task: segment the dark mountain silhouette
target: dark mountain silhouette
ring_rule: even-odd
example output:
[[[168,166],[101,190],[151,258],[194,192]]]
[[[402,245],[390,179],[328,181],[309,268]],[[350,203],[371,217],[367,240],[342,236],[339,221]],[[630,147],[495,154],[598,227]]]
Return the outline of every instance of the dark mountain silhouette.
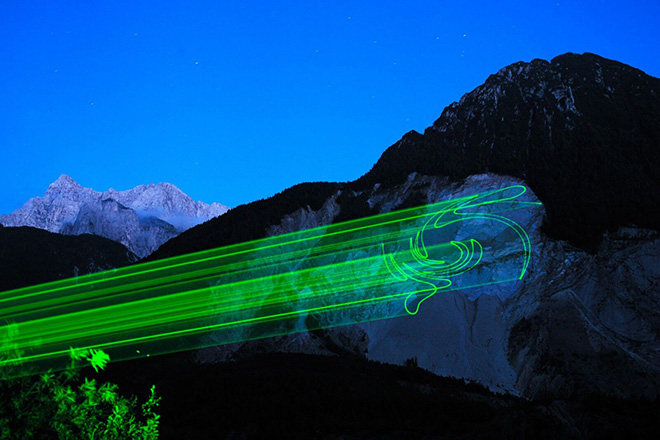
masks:
[[[283,216],[303,207],[308,207],[313,210],[319,209],[328,197],[343,185],[334,183],[317,182],[299,184],[292,187],[267,199],[256,201],[246,205],[241,205],[214,219],[187,231],[185,239],[177,241],[170,240],[160,247],[157,251],[144,260],[151,260],[198,251],[199,250],[248,241],[265,236],[265,231],[270,225],[277,224]],[[226,221],[225,218],[230,212],[231,216]]]
[[[334,192],[341,190],[341,213],[336,222],[372,213],[366,202],[367,195],[351,196],[351,192],[366,191],[379,184],[381,188],[393,187],[405,181],[411,173],[433,176],[445,176],[456,182],[470,175],[488,172],[522,178],[544,203],[547,214],[544,230],[550,237],[567,240],[586,250],[595,251],[604,233],[628,225],[660,230],[660,141],[660,80],[632,67],[588,53],[581,55],[569,53],[548,61],[536,59],[529,63],[519,62],[506,67],[488,78],[485,83],[445,109],[438,120],[422,134],[412,131],[386,150],[370,171],[354,182],[300,184],[267,199],[240,206],[228,213],[199,226],[164,244],[148,259],[156,259],[263,237],[268,226],[278,223],[282,216],[301,208],[318,207]]]
[[[370,171],[356,182],[357,187],[365,188],[377,183],[392,185],[400,183],[411,173],[448,176],[454,181],[472,174],[491,172],[523,178],[545,205],[547,212],[546,233],[555,238],[566,239],[585,249],[595,250],[604,233],[630,224],[655,229],[660,228],[660,139],[660,80],[624,64],[587,53],[579,55],[569,53],[555,58],[550,62],[537,59],[529,63],[515,63],[490,76],[484,84],[445,109],[439,119],[422,134],[410,132],[386,151]]]
[[[87,234],[76,236],[62,235],[31,227],[5,227],[0,229],[0,291],[22,287],[128,265],[138,258],[124,246],[111,240],[98,236]]]
[[[469,353],[471,357],[456,356],[445,361],[468,370],[476,352],[486,352],[499,343],[490,329],[498,330],[503,346],[491,366],[506,364],[516,390],[525,398],[494,394],[480,385],[436,376],[409,363],[407,367],[379,364],[359,357],[269,353],[268,343],[244,346],[231,363],[199,364],[197,354],[179,353],[112,364],[102,374],[129,392],[140,392],[153,383],[163,398],[162,438],[274,438],[285,435],[291,438],[588,438],[657,437],[659,403],[638,396],[657,396],[657,273],[657,238],[633,227],[605,240],[602,234],[629,225],[660,230],[660,81],[632,67],[591,54],[566,54],[549,61],[538,60],[507,66],[450,107],[424,133],[410,132],[386,151],[370,171],[356,181],[344,183],[300,183],[272,197],[238,207],[167,242],[146,259],[152,260],[260,238],[283,229],[287,231],[423,204],[455,183],[473,182],[468,176],[489,172],[484,185],[508,184],[496,174],[516,177],[528,185],[544,204],[544,214],[529,211],[527,220],[544,218],[544,231],[553,238],[564,239],[582,249],[598,253],[590,255],[537,234],[536,273],[527,277],[505,301],[485,294],[475,300],[448,294],[439,308],[454,306],[448,315],[456,333],[469,332],[469,340],[455,339],[456,353]],[[104,242],[81,244],[58,241],[49,246],[29,228],[3,228],[14,247],[0,245],[4,276],[21,285],[67,276],[86,262],[91,271],[102,267],[101,261],[118,266],[129,264],[132,257]],[[322,332],[314,332],[308,340],[325,338]],[[90,240],[88,236],[65,238]]]

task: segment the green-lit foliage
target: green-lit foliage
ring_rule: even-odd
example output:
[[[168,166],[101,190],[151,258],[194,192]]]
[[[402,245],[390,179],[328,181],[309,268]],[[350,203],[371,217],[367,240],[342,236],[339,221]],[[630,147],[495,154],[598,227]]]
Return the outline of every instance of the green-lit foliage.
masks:
[[[154,412],[160,399],[156,396],[154,385],[150,390],[146,402],[139,405],[135,396],[128,398],[121,395],[116,384],[108,383],[97,383],[96,379],[82,377],[79,370],[83,361],[88,361],[95,370],[103,369],[108,359],[106,354],[99,350],[81,350],[71,349],[71,363],[67,369],[59,373],[47,372],[43,374],[0,381],[0,438],[7,439],[109,439],[153,440],[158,438],[159,415]]]

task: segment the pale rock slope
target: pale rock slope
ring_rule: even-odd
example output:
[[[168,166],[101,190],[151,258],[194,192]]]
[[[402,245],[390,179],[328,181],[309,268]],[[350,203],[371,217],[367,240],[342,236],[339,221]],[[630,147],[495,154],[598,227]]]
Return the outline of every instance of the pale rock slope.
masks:
[[[267,200],[253,202],[185,233],[161,247],[154,257],[163,258],[306,228],[311,228],[519,184],[531,189],[525,196],[544,203],[505,213],[528,232],[531,245],[531,262],[522,280],[440,292],[423,304],[417,315],[337,328],[199,352],[202,360],[264,350],[348,353],[359,354],[380,361],[402,363],[415,356],[420,366],[439,374],[468,378],[498,389],[545,401],[590,395],[660,397],[660,237],[660,179],[660,80],[630,66],[592,54],[567,54],[548,60],[514,63],[493,74],[481,85],[444,109],[439,119],[422,133],[411,131],[386,150],[370,171],[355,181],[343,183],[320,182],[297,185]],[[486,228],[486,241],[493,243],[486,272],[474,272],[480,276],[505,274],[517,266],[514,249],[504,235]],[[457,230],[455,241],[468,231]],[[304,320],[295,330],[304,331]],[[346,258],[359,258],[358,251]]]
[[[589,254],[563,241],[550,238],[540,231],[546,211],[543,205],[530,205],[504,214],[527,231],[531,245],[531,264],[522,280],[491,284],[470,289],[439,292],[423,304],[418,314],[266,340],[236,344],[203,350],[198,354],[201,361],[225,359],[244,353],[275,350],[324,354],[342,352],[363,355],[373,360],[401,364],[411,358],[417,358],[419,366],[438,374],[474,380],[495,389],[538,399],[567,397],[576,392],[631,397],[657,397],[660,393],[660,241],[657,233],[637,228],[626,228],[607,236],[597,254]],[[459,184],[445,178],[425,176],[413,173],[403,184],[390,188],[354,192],[354,197],[367,196],[369,205],[384,213],[398,209],[413,195],[422,202],[432,203],[517,185],[526,185],[520,179],[492,174],[472,175]],[[316,210],[302,208],[285,217],[267,232],[272,235],[329,224],[342,211],[337,202],[340,190]],[[495,236],[484,237],[494,244],[489,251],[493,256],[487,267],[494,280],[520,266],[517,242]],[[536,195],[529,189],[524,200],[538,202]]]

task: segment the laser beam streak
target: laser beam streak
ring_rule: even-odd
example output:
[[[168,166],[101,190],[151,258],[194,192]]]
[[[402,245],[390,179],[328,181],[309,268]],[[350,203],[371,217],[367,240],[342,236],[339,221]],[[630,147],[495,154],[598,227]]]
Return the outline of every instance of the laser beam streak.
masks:
[[[115,361],[289,334],[304,331],[417,314],[422,304],[441,291],[473,288],[495,283],[522,279],[529,264],[531,253],[529,236],[519,224],[503,215],[539,203],[522,200],[527,188],[512,186],[495,190],[427,205],[285,234],[176,257],[0,293],[0,367],[8,372],[7,377],[37,373],[65,367],[72,346],[84,350],[103,350]],[[518,262],[495,271],[489,269],[497,263],[495,247],[505,245],[518,249],[511,257]]]

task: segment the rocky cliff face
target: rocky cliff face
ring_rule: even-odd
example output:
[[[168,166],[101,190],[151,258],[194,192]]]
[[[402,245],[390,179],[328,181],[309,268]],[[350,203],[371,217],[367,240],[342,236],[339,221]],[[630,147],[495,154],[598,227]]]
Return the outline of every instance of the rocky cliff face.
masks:
[[[423,204],[513,184],[527,185],[531,197],[544,205],[514,213],[516,221],[528,232],[533,250],[527,275],[520,281],[438,294],[424,304],[418,315],[329,330],[319,337],[345,342],[345,351],[364,353],[371,359],[399,363],[415,356],[421,366],[439,374],[470,378],[489,386],[541,400],[590,394],[657,397],[660,392],[660,242],[656,232],[660,227],[660,154],[660,81],[636,69],[590,54],[566,54],[549,61],[537,60],[506,67],[442,112],[441,117],[423,134],[411,132],[387,150],[370,172],[355,182],[300,185],[266,200],[239,207],[222,217],[195,228],[168,242],[152,258],[159,258]],[[201,359],[269,349],[323,352],[327,344],[302,335],[202,352]],[[495,265],[507,269],[509,253],[504,245]]]
[[[543,231],[555,238],[567,240],[580,247],[595,253],[605,232],[632,224],[645,228],[660,229],[660,172],[660,80],[632,67],[591,54],[564,54],[549,61],[541,60],[515,63],[490,76],[485,83],[444,109],[439,119],[422,134],[411,131],[386,151],[370,171],[355,183],[366,190],[377,183],[385,186],[398,185],[414,172],[429,175],[446,176],[455,181],[470,175],[489,172],[516,177],[525,181],[546,205],[547,214]]]
[[[537,248],[536,269],[512,296],[506,317],[510,325],[507,356],[517,375],[515,387],[525,395],[541,399],[556,396],[569,397],[575,394],[597,393],[629,397],[657,398],[660,391],[660,240],[657,232],[633,228],[623,228],[614,234],[608,234],[596,254],[588,254],[562,242],[544,239]]]
[[[190,227],[222,214],[229,210],[226,206],[216,203],[209,205],[192,199],[172,184],[166,183],[143,185],[124,191],[109,190],[102,193],[81,186],[67,175],[63,175],[50,185],[44,196],[28,200],[23,207],[8,215],[0,215],[0,222],[6,226],[31,226],[53,232],[77,235],[87,233],[109,238],[124,245],[141,258],[147,256],[162,244]]]
[[[540,231],[546,210],[538,205],[508,215],[527,231],[532,245],[531,263],[524,280],[438,294],[422,306],[418,315],[365,323],[353,327],[325,330],[336,340],[344,340],[348,347],[374,360],[401,364],[415,356],[420,366],[441,375],[473,379],[494,389],[540,399],[599,393],[623,397],[657,397],[660,392],[660,239],[656,232],[627,227],[606,237],[595,255],[579,249],[567,242],[551,239]],[[366,199],[373,207],[382,204],[379,213],[397,209],[410,198],[429,203],[524,183],[517,179],[489,174],[472,176],[459,185],[442,178],[413,175],[403,184],[387,189],[369,191]],[[303,208],[283,218],[280,224],[271,228],[268,233],[281,233],[330,223],[339,211],[333,196],[318,212]],[[248,342],[241,350],[264,350],[264,344],[274,350],[291,351],[291,340],[309,339],[309,336],[291,336],[253,346]],[[509,271],[511,252],[504,241],[491,270]],[[308,352],[324,353],[322,340],[314,339],[304,347]],[[365,196],[358,191],[351,197],[358,198]],[[530,193],[530,201],[539,200]]]

